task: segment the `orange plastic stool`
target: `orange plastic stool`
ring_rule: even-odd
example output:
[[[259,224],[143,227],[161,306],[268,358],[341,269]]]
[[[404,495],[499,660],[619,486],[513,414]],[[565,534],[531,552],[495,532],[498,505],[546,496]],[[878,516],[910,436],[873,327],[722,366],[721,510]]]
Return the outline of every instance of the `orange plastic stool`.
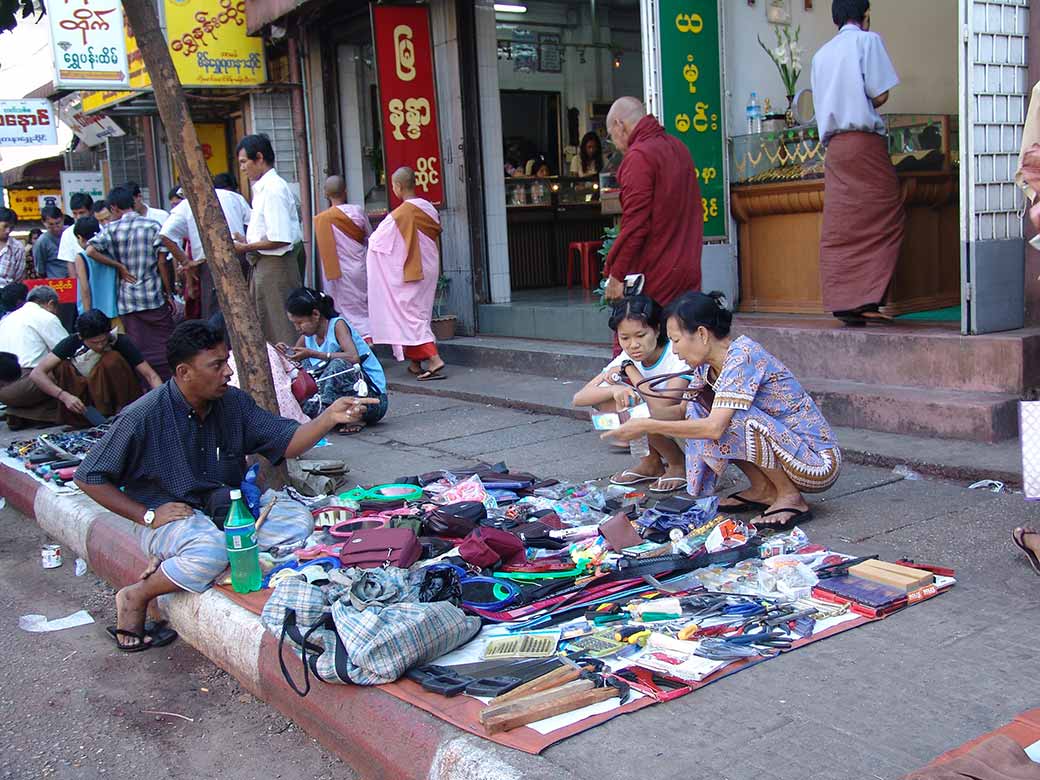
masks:
[[[599,267],[598,251],[602,248],[603,241],[586,241],[584,242],[571,242],[568,247],[567,266],[566,273],[568,289],[572,286],[573,280],[575,255],[577,255],[580,266],[582,285],[585,289],[590,289],[597,283],[593,281],[597,274]]]

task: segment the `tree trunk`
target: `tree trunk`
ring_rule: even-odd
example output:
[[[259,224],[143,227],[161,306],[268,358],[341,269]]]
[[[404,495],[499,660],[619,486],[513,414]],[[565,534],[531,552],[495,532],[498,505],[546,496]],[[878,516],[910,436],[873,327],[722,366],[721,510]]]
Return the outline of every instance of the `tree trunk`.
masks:
[[[248,290],[220,204],[189,111],[188,105],[164,37],[153,0],[123,0],[124,11],[136,36],[136,41],[151,79],[160,117],[166,131],[171,152],[181,176],[181,184],[194,214],[227,328],[230,333],[241,389],[251,395],[259,405],[276,414],[278,409],[266,346],[257,312]]]

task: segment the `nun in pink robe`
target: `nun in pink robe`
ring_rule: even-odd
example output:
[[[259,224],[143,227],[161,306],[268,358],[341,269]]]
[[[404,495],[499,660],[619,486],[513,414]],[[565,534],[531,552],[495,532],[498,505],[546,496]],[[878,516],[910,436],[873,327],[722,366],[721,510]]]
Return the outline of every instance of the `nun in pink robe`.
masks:
[[[414,172],[406,167],[395,172],[392,181],[394,191],[403,202],[381,222],[369,238],[367,261],[370,330],[374,344],[390,344],[397,360],[408,359],[412,364],[409,369],[421,381],[443,378],[444,361],[438,355],[431,324],[433,306],[440,269],[439,251],[436,239],[440,231],[437,209],[427,200],[414,196]]]
[[[329,280],[323,270],[323,289],[333,300],[336,309],[347,321],[355,332],[367,340],[371,336],[369,320],[368,286],[366,264],[366,245],[355,240],[338,229],[333,228],[336,251],[342,276]],[[372,229],[364,209],[354,204],[340,204],[332,207],[340,210],[368,236]]]

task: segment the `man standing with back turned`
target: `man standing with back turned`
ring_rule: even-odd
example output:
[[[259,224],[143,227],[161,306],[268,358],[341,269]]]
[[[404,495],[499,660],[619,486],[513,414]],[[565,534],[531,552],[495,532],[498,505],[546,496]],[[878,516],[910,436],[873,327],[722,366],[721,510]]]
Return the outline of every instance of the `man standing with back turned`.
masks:
[[[614,145],[625,155],[619,170],[622,212],[620,232],[606,259],[604,273],[608,278],[606,296],[608,300],[618,300],[623,296],[625,276],[641,272],[645,278],[643,293],[664,306],[683,293],[699,290],[701,282],[701,257],[703,237],[703,207],[694,163],[686,146],[676,138],[667,134],[655,117],[648,115],[642,103],[635,97],[622,97],[613,104],[607,116],[607,128]]]
[[[812,61],[812,88],[820,137],[826,148],[823,224],[820,245],[821,288],[824,307],[849,326],[863,326],[869,322],[891,323],[892,319],[879,312],[895,270],[904,234],[904,211],[900,184],[889,154],[886,124],[877,111],[888,99],[890,90],[900,82],[880,36],[870,31],[870,3],[866,0],[833,0],[832,17],[840,32],[817,52]]]
[[[374,344],[391,344],[396,358],[410,360],[409,371],[420,381],[443,379],[444,360],[439,357],[431,326],[432,310],[440,270],[439,251],[437,241],[441,231],[437,210],[429,201],[416,196],[415,172],[403,166],[393,173],[391,181],[394,192],[403,202],[381,222],[369,239],[367,262],[370,325]]]

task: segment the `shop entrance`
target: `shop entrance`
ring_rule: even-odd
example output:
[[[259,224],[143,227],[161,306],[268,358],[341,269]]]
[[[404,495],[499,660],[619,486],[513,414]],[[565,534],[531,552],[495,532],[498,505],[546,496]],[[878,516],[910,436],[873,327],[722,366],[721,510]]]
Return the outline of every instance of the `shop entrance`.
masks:
[[[612,101],[623,95],[644,95],[639,0],[567,0],[563,2],[533,2],[496,6],[497,66],[505,168],[502,173],[487,171],[485,175],[504,175],[511,297],[512,305],[483,305],[480,316],[481,332],[550,339],[595,340],[604,327],[596,292],[603,260],[597,252],[608,228],[614,225],[617,208],[604,207],[600,193],[621,160],[607,137],[605,118]],[[582,257],[590,264],[583,276]]]

